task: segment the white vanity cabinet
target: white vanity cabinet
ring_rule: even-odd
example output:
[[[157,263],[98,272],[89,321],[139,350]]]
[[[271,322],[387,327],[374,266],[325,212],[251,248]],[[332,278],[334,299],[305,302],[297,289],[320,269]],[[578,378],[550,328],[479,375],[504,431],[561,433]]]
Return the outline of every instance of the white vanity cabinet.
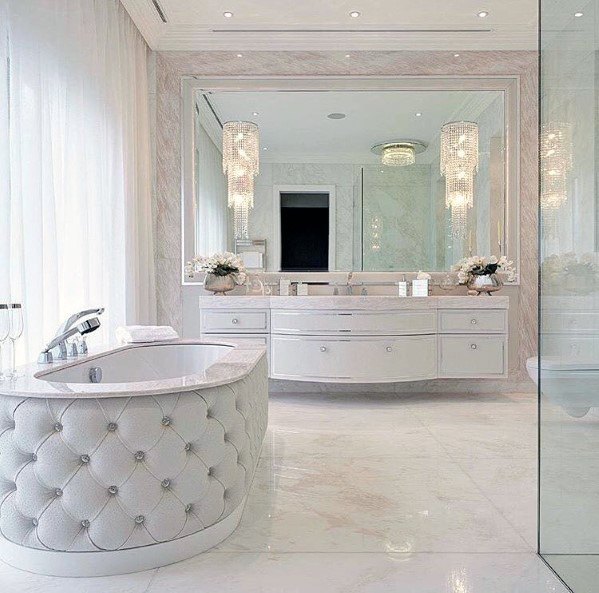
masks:
[[[208,339],[258,340],[268,348],[271,379],[348,383],[373,383],[423,380],[439,378],[501,378],[507,375],[508,298],[502,297],[439,297],[403,298],[382,296],[348,297],[200,297],[202,337]]]

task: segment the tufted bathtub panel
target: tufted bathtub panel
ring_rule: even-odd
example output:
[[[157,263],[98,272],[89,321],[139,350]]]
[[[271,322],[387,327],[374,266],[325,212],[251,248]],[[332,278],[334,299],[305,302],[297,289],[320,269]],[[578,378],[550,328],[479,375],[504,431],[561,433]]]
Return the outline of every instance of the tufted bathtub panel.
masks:
[[[27,547],[60,551],[119,550],[169,541],[196,533],[224,519],[242,502],[250,485],[267,425],[267,395],[266,362],[264,357],[244,379],[222,386],[165,395],[87,399],[22,398],[0,394],[0,533],[8,540]]]

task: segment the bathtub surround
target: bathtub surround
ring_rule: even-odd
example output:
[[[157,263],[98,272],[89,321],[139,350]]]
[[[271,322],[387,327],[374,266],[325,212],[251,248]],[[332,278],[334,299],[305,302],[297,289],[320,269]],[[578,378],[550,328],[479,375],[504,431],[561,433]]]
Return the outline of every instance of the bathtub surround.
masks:
[[[158,320],[188,334],[197,324],[197,302],[201,289],[194,286],[181,286],[181,148],[180,144],[181,122],[180,103],[181,77],[190,75],[211,76],[368,76],[487,76],[516,75],[520,81],[520,146],[521,164],[520,187],[520,230],[521,234],[520,285],[504,288],[505,294],[510,296],[514,333],[511,346],[514,350],[510,360],[510,380],[493,387],[502,390],[520,389],[523,381],[529,384],[524,365],[525,360],[536,351],[536,200],[537,180],[536,134],[537,65],[535,52],[461,52],[459,61],[449,52],[354,52],[349,62],[341,52],[244,52],[243,60],[237,58],[235,52],[156,52],[156,225],[157,235],[155,259],[158,280],[157,289]],[[474,391],[487,388],[481,382],[448,380],[421,387],[430,390],[461,390]]]
[[[0,431],[3,454],[0,469],[0,560],[31,572],[62,576],[98,576],[146,570],[191,557],[218,544],[237,528],[254,475],[267,425],[267,401],[266,361],[262,347],[202,344],[180,341],[167,344],[121,347],[39,373],[36,364],[22,369],[23,376],[10,384],[0,384]],[[105,371],[102,383],[90,383],[87,374],[91,367]]]
[[[103,304],[107,308],[102,330],[92,339],[107,342],[118,324],[153,321],[155,317],[155,295],[152,244],[151,157],[149,148],[148,47],[118,0],[87,1],[55,0],[0,0],[0,222],[0,302],[23,301],[25,317],[23,346],[17,351],[21,362],[33,360],[43,344],[69,312]]]

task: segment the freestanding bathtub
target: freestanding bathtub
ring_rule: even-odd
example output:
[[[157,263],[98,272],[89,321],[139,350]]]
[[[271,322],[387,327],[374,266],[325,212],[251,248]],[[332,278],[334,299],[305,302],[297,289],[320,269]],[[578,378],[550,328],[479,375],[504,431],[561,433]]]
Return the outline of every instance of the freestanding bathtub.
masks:
[[[177,341],[168,343],[120,347],[65,364],[25,367],[17,381],[0,383],[0,558],[9,564],[33,572],[62,576],[98,576],[143,570],[182,560],[215,546],[236,529],[258,460],[267,424],[267,371],[264,347],[202,342]]]

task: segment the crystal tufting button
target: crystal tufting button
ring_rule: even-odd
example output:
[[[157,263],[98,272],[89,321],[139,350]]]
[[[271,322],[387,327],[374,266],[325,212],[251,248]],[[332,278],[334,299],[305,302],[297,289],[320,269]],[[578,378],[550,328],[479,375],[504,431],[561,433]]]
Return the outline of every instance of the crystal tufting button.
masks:
[[[137,451],[134,455],[134,456],[137,461],[141,461],[144,459],[145,455],[146,454],[142,451]]]
[[[111,422],[107,425],[107,429],[109,432],[113,432],[116,431],[117,427],[117,424],[113,422]]]
[[[135,517],[135,523],[138,524],[143,524],[145,520],[145,518],[143,515],[139,515]]]
[[[90,524],[90,521],[86,519],[84,520],[82,520],[81,523],[82,527],[86,529],[89,528]]]
[[[161,486],[166,489],[170,487],[170,481],[169,479],[165,479],[161,481]]]
[[[60,497],[64,494],[63,493],[62,489],[58,488],[56,488],[54,492],[54,493],[56,497]]]
[[[38,520],[35,518],[33,518],[31,522],[34,527],[37,527],[38,525]]]
[[[187,504],[185,507],[185,511],[186,513],[190,513],[192,511],[193,507],[193,505],[191,504]]]
[[[31,456],[31,461],[37,461],[37,459],[38,459],[36,454],[34,453],[32,453]]]
[[[169,426],[171,423],[171,419],[167,416],[166,416],[162,418],[161,423],[164,426]]]
[[[113,485],[108,487],[108,492],[112,495],[116,495],[118,492],[118,487],[115,485]]]
[[[80,456],[80,461],[84,464],[86,464],[90,462],[90,458],[89,455],[85,454],[84,454]]]
[[[214,468],[210,467],[207,472],[209,476],[212,476],[214,473]]]
[[[54,431],[56,432],[60,432],[63,430],[63,426],[60,422],[56,422],[53,427]]]
[[[191,451],[192,448],[192,444],[190,443],[186,443],[184,448],[187,452]]]

